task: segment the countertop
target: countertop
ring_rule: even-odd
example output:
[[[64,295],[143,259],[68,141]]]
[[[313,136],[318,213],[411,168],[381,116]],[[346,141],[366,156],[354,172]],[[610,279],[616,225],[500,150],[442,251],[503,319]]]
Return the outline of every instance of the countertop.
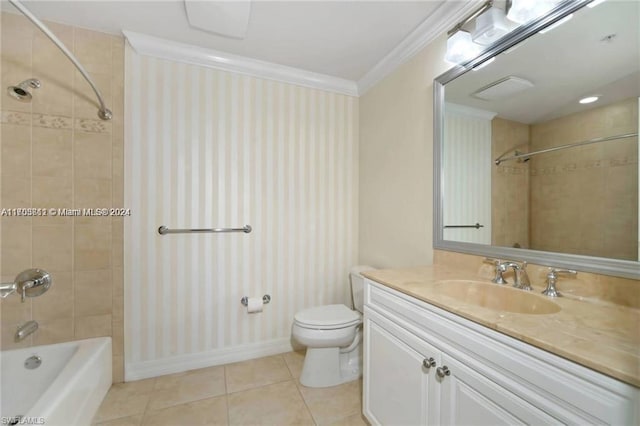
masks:
[[[538,296],[552,301],[562,308],[558,313],[539,315],[499,312],[447,296],[438,291],[442,285],[436,282],[446,280],[464,280],[481,281],[493,286],[489,279],[466,272],[457,271],[443,265],[435,265],[418,268],[378,270],[363,272],[363,276],[408,295],[530,344],[637,387],[640,387],[640,310],[609,303],[598,303],[567,297],[550,298]],[[534,292],[540,294],[541,288],[534,286]]]

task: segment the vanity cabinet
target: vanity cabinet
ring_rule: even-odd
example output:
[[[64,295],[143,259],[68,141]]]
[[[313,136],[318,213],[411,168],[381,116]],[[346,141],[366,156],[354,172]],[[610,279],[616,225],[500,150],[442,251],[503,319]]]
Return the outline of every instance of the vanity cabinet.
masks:
[[[638,389],[542,350],[374,282],[368,279],[365,288],[365,315],[363,403],[364,415],[373,425],[437,425],[592,424],[638,424]]]

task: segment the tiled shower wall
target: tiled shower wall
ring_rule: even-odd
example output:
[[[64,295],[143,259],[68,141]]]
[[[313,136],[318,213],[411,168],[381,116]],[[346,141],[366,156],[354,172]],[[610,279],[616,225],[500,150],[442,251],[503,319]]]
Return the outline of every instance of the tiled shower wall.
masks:
[[[111,122],[98,120],[96,99],[89,86],[68,59],[32,24],[21,16],[3,12],[1,22],[2,48],[0,105],[2,113],[0,176],[1,180],[0,207],[6,209],[27,207],[57,209],[118,207],[123,205],[123,144],[124,42],[122,38],[68,26],[48,23],[52,31],[71,49],[95,80],[114,116]],[[43,268],[52,274],[55,283],[47,293],[22,303],[14,294],[0,302],[1,317],[2,349],[54,343],[99,336],[113,336],[114,381],[122,381],[123,375],[123,220],[115,217],[1,217],[0,275],[3,282],[11,281],[22,270],[34,267]],[[32,77],[41,79],[42,87],[33,91],[32,103],[20,103],[5,95],[5,88]],[[21,343],[15,343],[13,337],[17,325],[31,319],[37,320],[41,328]]]
[[[529,218],[530,214],[529,195],[529,162],[508,161],[497,166],[491,165],[492,198],[491,202],[492,212],[491,244],[497,246],[529,248]],[[492,144],[492,159],[497,158],[507,152],[516,149],[522,152],[530,152],[529,143],[529,125],[497,117],[492,120],[491,126]]]
[[[535,249],[632,260],[638,260],[638,137],[610,141],[549,153],[534,157],[530,160],[531,200],[531,244]],[[601,137],[638,132],[638,99],[634,97],[608,105],[537,124],[531,125],[531,149],[536,150]]]

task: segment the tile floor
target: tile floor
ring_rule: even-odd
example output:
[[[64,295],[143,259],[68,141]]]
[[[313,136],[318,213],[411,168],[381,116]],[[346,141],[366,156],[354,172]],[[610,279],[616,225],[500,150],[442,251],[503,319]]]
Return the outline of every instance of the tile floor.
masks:
[[[301,385],[298,380],[302,367],[304,354],[297,352],[283,354],[237,363],[207,368],[132,382],[113,385],[94,419],[94,425],[109,426],[169,425],[173,426],[194,425],[344,425],[360,426],[368,424],[362,415],[362,384],[360,380],[329,388],[308,388]]]

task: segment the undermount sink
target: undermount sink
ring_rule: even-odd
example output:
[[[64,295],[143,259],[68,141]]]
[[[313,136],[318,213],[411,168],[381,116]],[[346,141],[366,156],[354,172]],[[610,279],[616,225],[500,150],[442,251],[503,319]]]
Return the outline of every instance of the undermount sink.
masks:
[[[505,285],[494,284],[477,281],[465,280],[444,280],[437,283],[439,293],[456,299],[462,302],[479,306],[496,311],[505,312],[540,315],[558,313],[561,309],[559,305],[536,294],[522,290],[512,288]]]

